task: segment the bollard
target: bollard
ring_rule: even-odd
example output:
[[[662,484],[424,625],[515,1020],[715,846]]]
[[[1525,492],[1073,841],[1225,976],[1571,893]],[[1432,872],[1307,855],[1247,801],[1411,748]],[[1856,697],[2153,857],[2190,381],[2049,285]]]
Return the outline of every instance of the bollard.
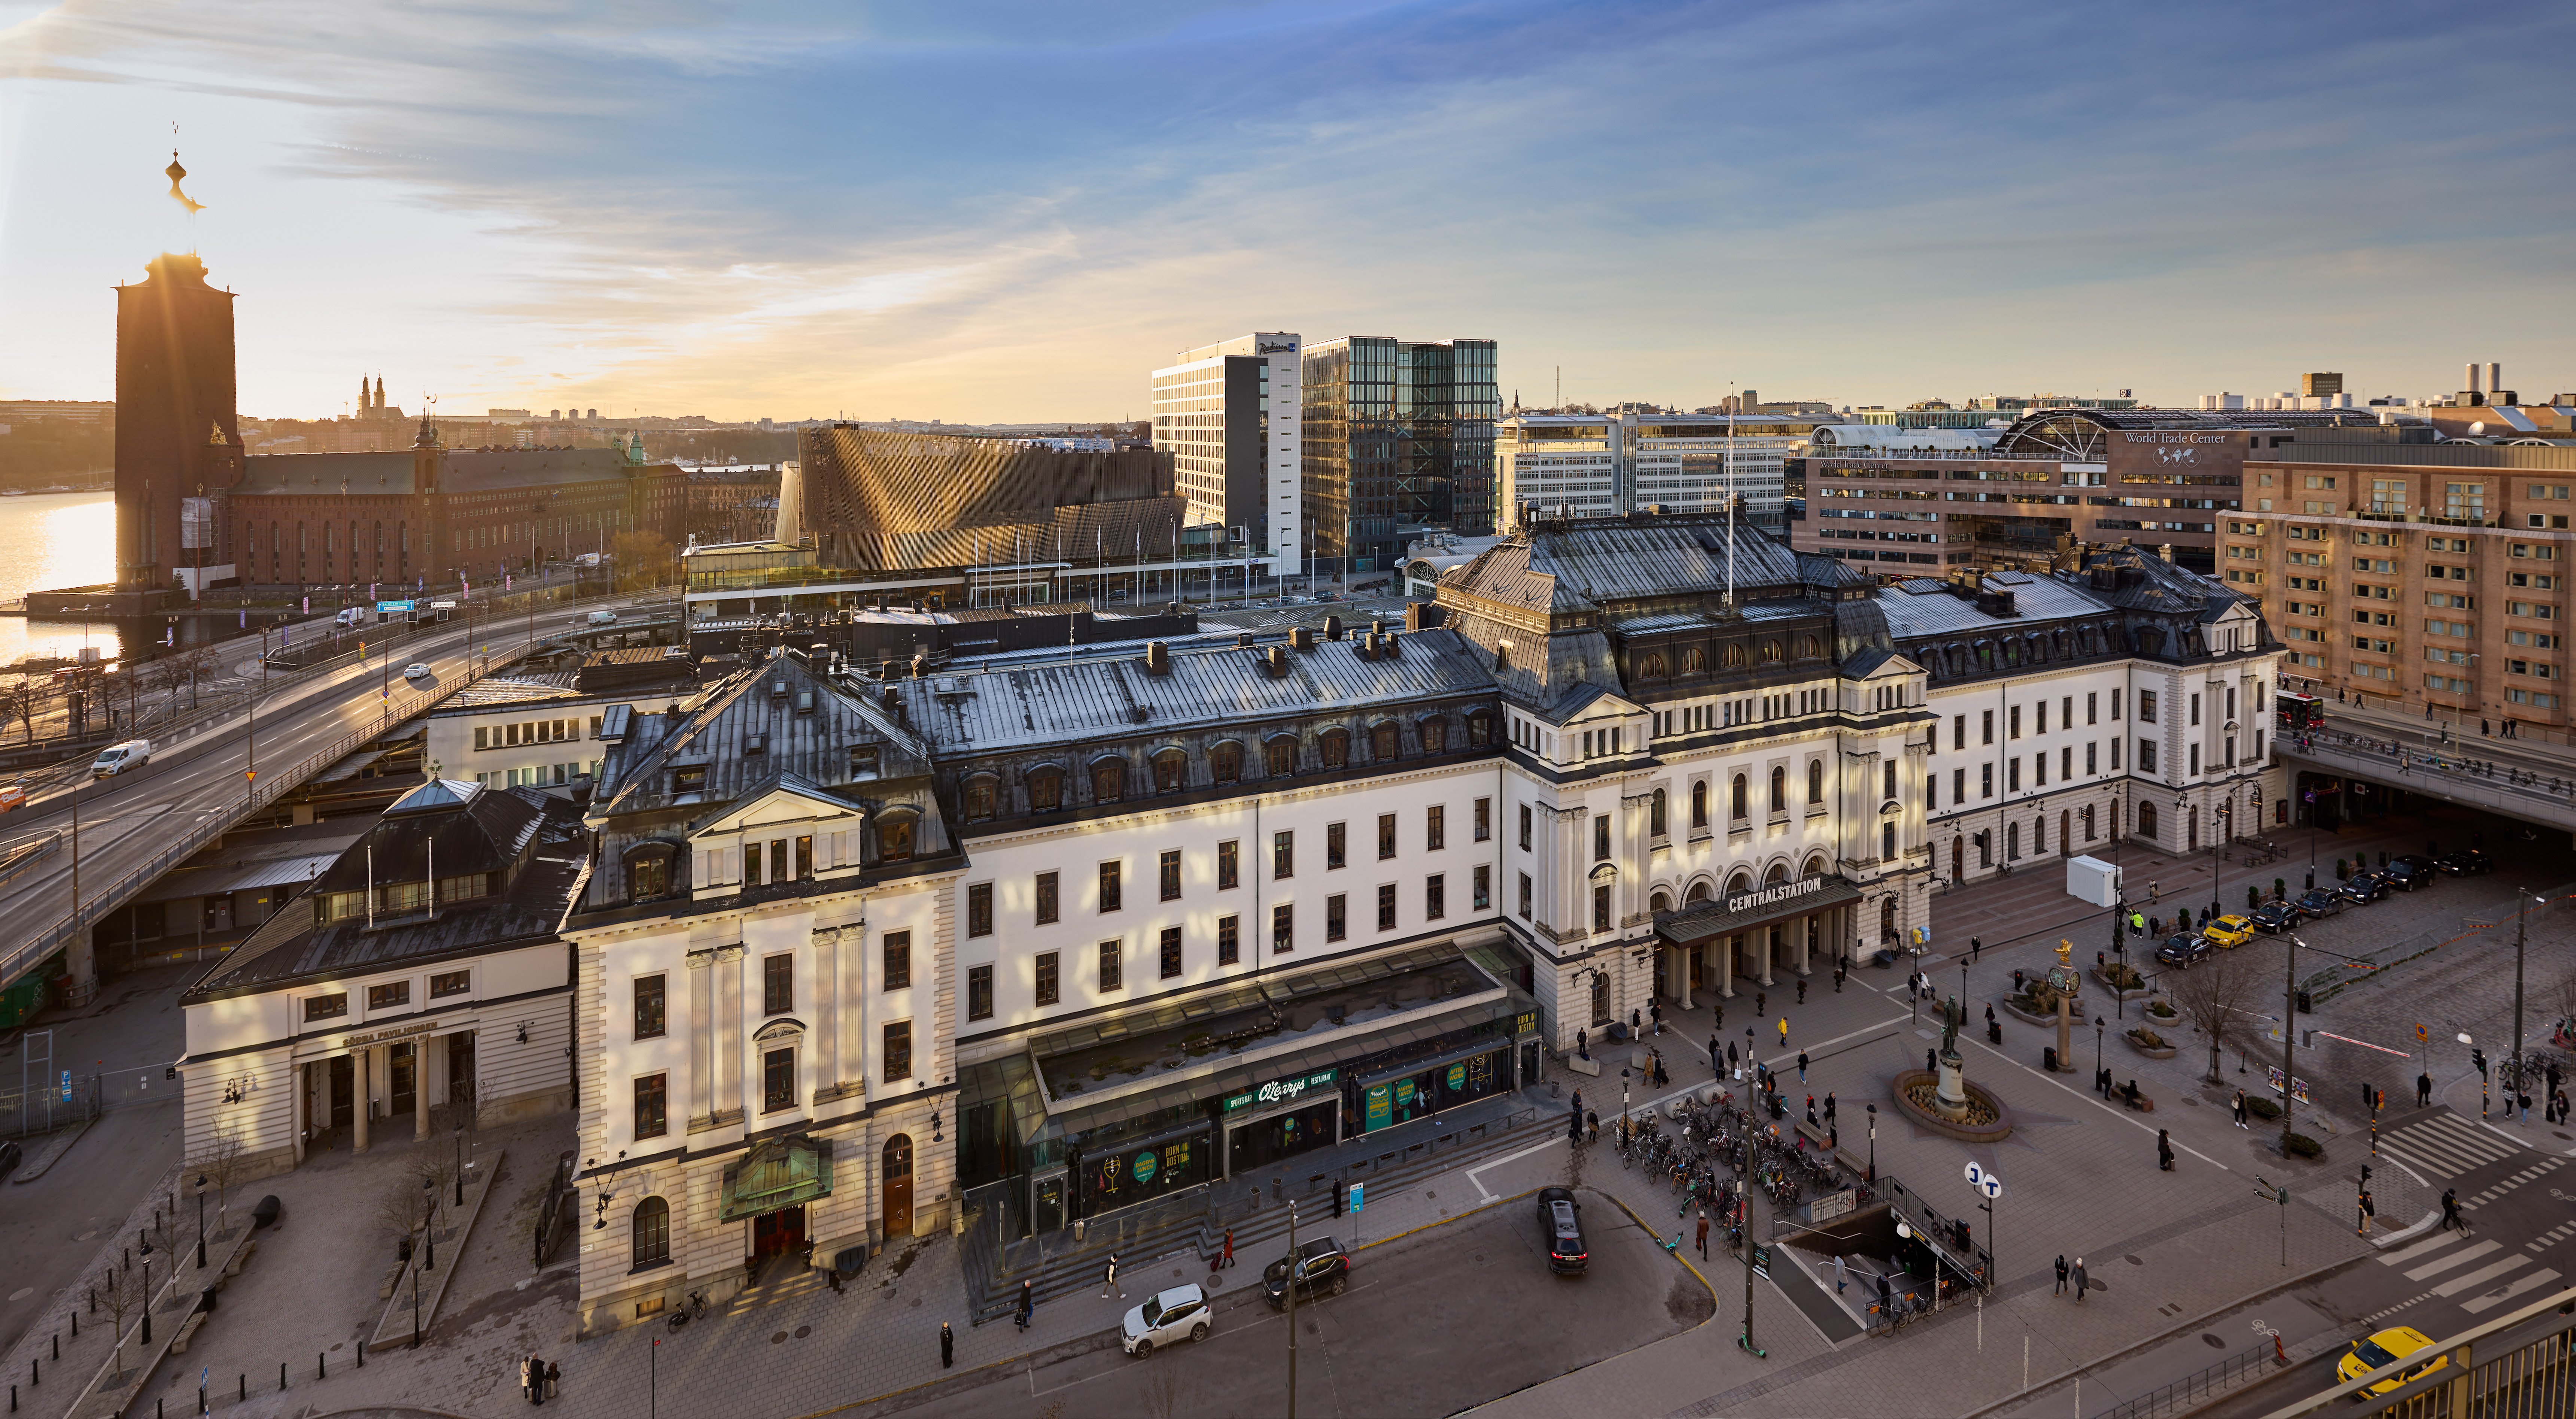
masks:
[[[239,1374],[239,1400],[245,1403],[247,1398],[246,1377],[246,1371]]]
[[[41,1361],[31,1357],[31,1370],[30,1389],[40,1387],[41,1383]]]
[[[60,1332],[55,1332],[52,1337],[52,1358],[59,1361],[59,1350]]]
[[[317,1380],[327,1379],[327,1353],[317,1352]]]
[[[281,1362],[279,1388],[281,1392],[289,1387],[286,1362]]]
[[[357,1352],[357,1368],[364,1368],[365,1356],[367,1347],[362,1341]]]

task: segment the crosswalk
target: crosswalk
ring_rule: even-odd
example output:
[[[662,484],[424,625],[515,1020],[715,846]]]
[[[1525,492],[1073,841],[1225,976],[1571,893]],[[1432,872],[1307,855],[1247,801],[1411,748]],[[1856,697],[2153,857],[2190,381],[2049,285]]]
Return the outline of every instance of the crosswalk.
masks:
[[[2381,1266],[2400,1268],[2408,1281],[2428,1283],[2423,1297],[2449,1298],[2474,1293],[2460,1305],[2467,1314],[2478,1315],[2559,1279],[2558,1270],[2535,1266],[2531,1258],[2519,1251],[2508,1252],[2500,1242],[2473,1240],[2469,1232],[2444,1230],[2377,1259]]]
[[[2444,1109],[2379,1134],[2378,1149],[2421,1173],[2450,1178],[2530,1152],[2524,1148]]]

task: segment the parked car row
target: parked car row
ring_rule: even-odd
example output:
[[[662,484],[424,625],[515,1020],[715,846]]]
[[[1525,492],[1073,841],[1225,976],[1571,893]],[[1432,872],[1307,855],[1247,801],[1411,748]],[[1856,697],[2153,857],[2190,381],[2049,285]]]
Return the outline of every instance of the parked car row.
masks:
[[[2207,922],[2198,933],[2171,934],[2155,952],[2156,961],[2168,967],[2185,968],[2219,949],[2231,949],[2262,935],[2280,935],[2306,922],[2336,915],[2352,906],[2375,903],[2398,891],[2412,892],[2433,883],[2441,875],[2478,875],[2492,870],[2492,861],[2484,851],[2470,847],[2436,858],[2414,854],[2397,856],[2379,868],[2363,868],[2332,887],[2311,888],[2293,900],[2263,902],[2247,913],[2222,915]]]

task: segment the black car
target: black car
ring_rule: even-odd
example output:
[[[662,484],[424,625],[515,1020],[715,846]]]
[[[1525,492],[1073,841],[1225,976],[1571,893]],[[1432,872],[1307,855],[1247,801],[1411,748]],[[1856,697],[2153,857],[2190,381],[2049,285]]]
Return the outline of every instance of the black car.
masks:
[[[2301,920],[2301,914],[2296,907],[2286,902],[2266,901],[2247,914],[2256,927],[2267,934],[2281,934],[2295,928]]]
[[[2208,939],[2197,934],[2183,933],[2170,936],[2156,952],[2156,961],[2170,967],[2185,968],[2212,953],[2217,948]]]
[[[2431,858],[2411,854],[2395,858],[2379,871],[2392,886],[2410,892],[2431,884],[2438,878],[2438,868]]]
[[[2440,872],[2452,875],[2477,875],[2492,871],[2492,860],[2481,850],[2472,848],[2459,850],[2441,857],[2436,864]]]
[[[1334,1238],[1324,1237],[1300,1243],[1295,1254],[1299,1263],[1298,1296],[1302,1301],[1318,1294],[1338,1295],[1345,1289],[1350,1263],[1350,1256]],[[1274,1309],[1285,1310],[1291,1258],[1284,1256],[1275,1260],[1264,1269],[1262,1282],[1265,1294]]]
[[[2318,919],[2334,915],[2345,909],[2349,904],[2348,900],[2330,889],[2318,888],[2307,891],[2293,905],[2304,919]]]
[[[2337,892],[2349,901],[2367,904],[2383,899],[2392,889],[2392,883],[2388,876],[2378,871],[2366,869],[2352,874],[2337,887]]]
[[[1568,1188],[1552,1186],[1539,1190],[1537,1204],[1540,1238],[1548,1250],[1551,1271],[1562,1274],[1582,1273],[1588,1265],[1588,1249],[1579,1223],[1579,1205]]]
[[[14,1140],[0,1140],[0,1177],[4,1177],[14,1170],[20,1161],[22,1154],[21,1146]]]

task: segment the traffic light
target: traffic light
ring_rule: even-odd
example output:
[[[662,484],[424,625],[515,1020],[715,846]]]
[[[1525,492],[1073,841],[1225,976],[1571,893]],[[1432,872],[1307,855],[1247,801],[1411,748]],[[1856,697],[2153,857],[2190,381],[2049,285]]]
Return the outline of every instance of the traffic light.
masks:
[[[2365,1186],[2370,1180],[2372,1175],[2370,1167],[2365,1163],[2360,1170],[2360,1182]]]
[[[2473,1063],[2483,1079],[2489,1077],[2489,1064],[2481,1048],[2473,1048],[2472,1053]]]

